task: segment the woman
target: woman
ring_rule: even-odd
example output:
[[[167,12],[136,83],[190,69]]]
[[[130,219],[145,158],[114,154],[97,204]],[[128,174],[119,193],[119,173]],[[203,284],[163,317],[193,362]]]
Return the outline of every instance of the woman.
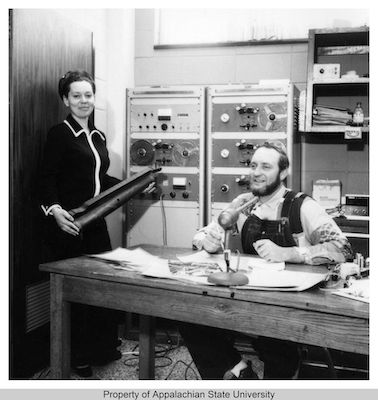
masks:
[[[59,95],[70,112],[67,118],[49,131],[46,143],[41,174],[40,190],[43,210],[46,217],[46,229],[44,237],[44,262],[74,257],[84,254],[97,253],[111,250],[110,240],[105,220],[101,219],[81,231],[74,223],[74,219],[67,211],[78,206],[120,181],[108,175],[109,160],[105,135],[95,128],[90,117],[95,107],[95,84],[93,78],[86,71],[69,71],[59,81]],[[72,363],[79,376],[92,376],[91,364],[103,364],[121,357],[121,353],[115,349],[119,343],[117,336],[117,323],[120,315],[114,311],[84,305],[74,304],[72,308]]]

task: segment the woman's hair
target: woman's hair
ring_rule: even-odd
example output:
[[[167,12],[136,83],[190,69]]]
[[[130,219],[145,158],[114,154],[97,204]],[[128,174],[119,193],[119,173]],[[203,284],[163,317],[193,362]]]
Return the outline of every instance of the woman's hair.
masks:
[[[67,97],[70,90],[71,83],[78,81],[86,81],[90,83],[92,87],[93,93],[96,93],[96,88],[95,83],[93,77],[87,72],[83,70],[77,70],[73,71],[69,71],[59,79],[58,90],[60,98],[63,99],[63,96]]]

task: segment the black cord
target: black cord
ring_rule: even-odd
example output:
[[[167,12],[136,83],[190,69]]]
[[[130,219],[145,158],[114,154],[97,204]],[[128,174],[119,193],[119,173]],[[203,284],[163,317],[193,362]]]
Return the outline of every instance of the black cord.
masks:
[[[160,364],[155,364],[155,368],[162,368],[167,367],[172,364],[173,361],[167,354],[172,351],[178,348],[180,346],[176,347],[173,347],[171,343],[167,346],[169,347],[162,347],[164,346],[162,345],[156,345],[164,348],[160,349],[162,350],[155,350],[155,359],[158,363],[160,359],[161,360],[165,360],[168,362],[158,365]],[[139,361],[139,355],[135,355],[124,360],[123,363],[126,366],[130,367],[134,367],[138,365]],[[136,350],[139,346],[139,344],[138,344],[130,351],[135,352],[136,352]]]
[[[192,360],[187,366],[185,372],[185,380],[189,380],[187,376],[188,376],[188,371],[190,370],[194,373],[195,377],[196,380],[200,380],[201,379],[198,375],[196,371],[192,366],[193,363],[194,365],[194,361]]]
[[[164,380],[168,380],[171,375],[176,368],[176,367],[178,364],[182,364],[185,366],[186,366],[185,372],[184,374],[185,380],[189,380],[188,377],[188,371],[190,370],[194,373],[196,381],[200,379],[197,374],[193,367],[191,366],[193,363],[193,361],[192,361],[188,364],[185,362],[181,360],[178,360],[172,367],[170,371],[166,377],[165,376]]]
[[[167,337],[168,346],[166,346],[159,344],[155,346],[155,368],[165,368],[171,365],[173,362],[172,358],[168,356],[169,353],[178,349],[181,347],[179,336],[177,336],[176,343],[175,345],[173,339],[168,331],[164,331]],[[184,372],[184,376],[185,380],[189,380],[188,375],[190,371],[194,374],[195,378],[191,378],[194,379],[199,380],[201,379],[196,371],[192,366],[194,363],[192,360],[189,364],[181,360],[177,360],[173,365],[167,376],[163,379],[167,381],[172,374],[178,364],[182,364],[186,367]],[[137,367],[139,362],[139,354],[128,358],[123,361],[124,365],[130,367]],[[131,351],[135,353],[139,346],[137,343]],[[161,347],[160,351],[158,348]]]
[[[49,376],[50,372],[51,372],[50,367],[47,367],[40,371],[40,372],[37,376],[32,379],[34,379],[38,380],[39,379],[45,379]]]
[[[160,199],[160,203],[162,216],[163,232],[163,245],[166,246],[167,244],[167,222],[166,218],[165,207],[163,202],[164,194],[161,194]]]

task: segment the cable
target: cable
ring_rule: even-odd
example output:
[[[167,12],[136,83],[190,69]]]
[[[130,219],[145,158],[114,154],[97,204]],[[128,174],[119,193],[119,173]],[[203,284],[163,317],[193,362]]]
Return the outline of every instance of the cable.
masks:
[[[167,244],[167,225],[165,209],[163,201],[164,195],[165,194],[161,194],[160,199],[160,203],[162,216],[163,228],[163,245],[166,246]]]
[[[38,380],[39,379],[45,379],[49,376],[51,371],[50,368],[51,367],[47,367],[43,369],[42,369],[37,376],[32,379],[34,379]]]
[[[179,347],[173,347],[170,343],[169,346],[165,348],[163,345],[158,345],[155,347],[159,346],[163,348],[160,350],[155,350],[155,361],[159,362],[161,360],[167,360],[167,362],[162,364],[158,365],[155,364],[155,368],[162,368],[167,367],[172,364],[173,360],[167,355],[169,352],[174,350],[178,348]],[[134,349],[130,352],[136,354],[128,358],[123,361],[123,364],[128,367],[134,367],[138,365],[139,361],[139,352],[135,350],[139,347],[139,343],[133,348]]]
[[[168,354],[180,348],[181,346],[179,336],[177,336],[175,345],[173,343],[174,341],[168,331],[164,331],[167,337],[168,346],[157,344],[155,347],[155,368],[165,368],[169,366],[173,363],[172,359]],[[189,381],[188,375],[190,371],[194,374],[196,380],[201,379],[196,371],[193,367],[193,360],[189,364],[181,360],[177,360],[173,365],[168,374],[163,380],[168,380],[177,366],[177,365],[182,364],[186,367],[184,373],[184,379]],[[140,344],[136,344],[129,353],[133,353],[134,355],[124,360],[123,364],[128,367],[138,367],[139,359],[139,351],[137,350]]]
[[[193,361],[192,361],[188,364],[181,360],[178,360],[172,367],[169,373],[168,374],[164,379],[164,380],[168,380],[171,375],[175,369],[178,364],[182,364],[185,366],[186,366],[185,372],[184,374],[185,380],[188,380],[188,371],[191,370],[194,374],[196,378],[194,379],[199,380],[201,380],[200,379],[197,374],[193,367],[191,366],[193,363]]]

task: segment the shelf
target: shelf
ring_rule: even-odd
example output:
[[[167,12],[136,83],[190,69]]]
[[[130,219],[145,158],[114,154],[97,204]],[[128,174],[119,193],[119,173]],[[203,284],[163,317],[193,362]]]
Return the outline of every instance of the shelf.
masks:
[[[307,131],[305,132],[318,133],[343,133],[345,132],[347,128],[352,128],[349,126],[334,126],[326,125],[324,126],[313,126]],[[366,133],[369,132],[369,127],[361,127],[362,133]]]
[[[346,85],[353,84],[368,84],[369,82],[369,78],[362,77],[362,78],[349,79],[347,78],[327,79],[317,80],[313,80],[312,83],[314,85],[341,85],[348,84]]]
[[[329,125],[313,125],[313,107],[318,104],[327,107],[332,107],[349,110],[354,110],[356,104],[360,102],[367,118],[369,117],[369,77],[365,77],[369,70],[369,27],[360,27],[358,28],[343,28],[320,30],[309,30],[309,36],[307,74],[307,85],[305,115],[305,132],[322,133],[344,133],[349,126]],[[315,64],[340,64],[340,77],[319,79],[318,75],[314,76],[314,68]],[[356,71],[356,78],[350,75],[346,76],[347,71]],[[369,132],[369,126],[361,128],[363,133]],[[356,48],[355,52],[351,55],[350,48]]]

